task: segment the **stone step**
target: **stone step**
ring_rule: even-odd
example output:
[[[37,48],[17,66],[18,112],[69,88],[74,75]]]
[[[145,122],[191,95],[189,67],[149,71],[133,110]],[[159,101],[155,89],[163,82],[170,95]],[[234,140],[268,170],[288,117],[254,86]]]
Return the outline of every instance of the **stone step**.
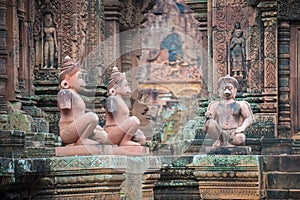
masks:
[[[294,140],[292,148],[291,154],[295,155],[299,155],[300,153],[300,140],[296,139],[298,140]]]
[[[298,189],[275,189],[271,190],[266,190],[265,195],[266,199],[299,199],[300,195],[300,190]]]
[[[283,155],[279,156],[266,156],[264,160],[263,171],[263,175],[265,182],[266,189],[264,194],[266,199],[299,199],[300,195],[300,184],[299,186],[300,178],[299,166],[300,164],[300,156],[290,155],[292,156],[286,156]]]

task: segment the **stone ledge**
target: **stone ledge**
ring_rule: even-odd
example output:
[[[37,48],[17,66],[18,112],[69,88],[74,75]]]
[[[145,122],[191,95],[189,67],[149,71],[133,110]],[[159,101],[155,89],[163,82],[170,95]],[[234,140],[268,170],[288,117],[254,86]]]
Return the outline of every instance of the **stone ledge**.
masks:
[[[205,149],[205,153],[210,155],[213,154],[233,155],[249,155],[251,152],[251,147],[247,146],[221,146],[219,147],[206,147]]]
[[[103,145],[70,145],[68,146],[60,147],[56,147],[55,150],[55,155],[59,157],[61,156],[65,156],[94,155],[133,155],[131,156],[145,155],[149,154],[149,148],[142,146],[123,146]]]

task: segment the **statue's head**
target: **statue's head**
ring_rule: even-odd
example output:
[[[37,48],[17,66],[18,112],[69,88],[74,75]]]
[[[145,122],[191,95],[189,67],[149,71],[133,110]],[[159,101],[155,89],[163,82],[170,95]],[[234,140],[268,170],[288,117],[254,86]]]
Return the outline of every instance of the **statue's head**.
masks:
[[[118,69],[117,67],[113,67],[112,73],[111,74],[109,78],[108,87],[107,85],[108,95],[114,95],[119,94],[122,96],[127,96],[131,94],[131,90],[128,85],[128,81],[127,81],[125,73],[121,73]]]
[[[235,98],[239,84],[237,80],[234,78],[228,75],[219,79],[218,83],[218,87],[219,93],[221,98],[226,99],[231,99]]]
[[[242,31],[241,26],[239,22],[236,22],[234,25],[234,29],[233,34],[237,37],[243,36],[242,35]]]
[[[62,65],[62,69],[60,75],[59,73],[60,83],[60,87],[63,89],[71,89],[71,88],[77,91],[80,91],[84,89],[86,85],[86,83],[84,79],[84,75],[82,71],[81,69],[80,71],[79,63],[78,63],[74,61],[68,56],[66,56],[64,60],[64,64]]]
[[[52,25],[53,25],[53,18],[51,13],[46,13],[45,16],[44,21],[45,19],[45,26],[48,27]]]

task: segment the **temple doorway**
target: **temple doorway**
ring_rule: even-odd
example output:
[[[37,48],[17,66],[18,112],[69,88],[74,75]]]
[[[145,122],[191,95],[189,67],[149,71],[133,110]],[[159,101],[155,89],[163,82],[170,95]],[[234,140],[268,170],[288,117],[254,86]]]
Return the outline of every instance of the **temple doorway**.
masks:
[[[291,28],[291,38],[295,38],[289,41],[291,41],[290,45],[291,59],[291,73],[290,78],[291,100],[290,98],[291,106],[291,117],[292,131],[292,135],[296,134],[300,134],[300,24],[296,24],[298,25],[293,25]]]

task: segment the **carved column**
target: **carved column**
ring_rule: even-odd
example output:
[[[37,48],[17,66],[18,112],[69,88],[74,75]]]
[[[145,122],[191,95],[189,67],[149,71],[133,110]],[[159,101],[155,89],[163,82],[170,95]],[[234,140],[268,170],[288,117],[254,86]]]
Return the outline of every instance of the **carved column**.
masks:
[[[278,17],[281,22],[279,28],[279,97],[279,133],[285,133],[280,136],[292,136],[298,133],[300,129],[300,122],[299,118],[300,108],[300,100],[299,89],[300,85],[299,56],[299,21],[300,13],[299,9],[300,3],[298,0],[279,0],[278,3]]]
[[[213,94],[217,94],[217,82],[219,78],[226,75],[226,15],[227,17],[226,8],[226,3],[222,0],[218,0],[211,4],[212,22],[212,27],[216,27],[212,29],[211,35],[212,45],[208,44],[213,48],[211,50],[213,58],[212,63],[210,69],[208,69],[208,75],[212,77],[213,78],[208,80],[209,84],[213,93]]]
[[[277,50],[277,36],[278,32],[277,21],[277,0],[270,0],[268,1],[260,1],[258,6],[261,10],[262,21],[264,26],[264,57],[263,55],[264,61],[264,89],[262,95],[264,96],[262,97],[263,103],[259,107],[261,112],[270,113],[270,115],[273,115],[276,124],[278,116],[277,117],[278,105],[278,66],[277,59],[278,55]],[[277,133],[274,134],[277,136]]]
[[[210,1],[205,1],[199,0],[193,1],[189,0],[185,0],[186,4],[195,12],[194,18],[198,21],[198,26],[199,26],[198,30],[201,32],[203,39],[201,43],[203,50],[207,50],[204,52],[202,52],[201,59],[202,64],[202,68],[203,80],[204,80],[206,85],[208,86],[210,85],[208,80],[211,78],[208,74],[208,63],[211,67],[212,64],[210,60],[210,62],[207,61],[211,59],[211,55],[209,55],[208,47],[208,43],[212,44],[210,43],[212,42],[208,42],[212,35],[208,34],[208,31],[211,27],[211,17],[208,17],[208,9],[210,9],[211,3]],[[210,86],[209,91],[210,93],[212,89]],[[210,50],[211,52],[211,48],[210,46]]]
[[[122,71],[126,72],[127,79],[131,85],[132,79],[132,71],[131,73],[132,65],[132,51],[135,49],[132,49],[132,46],[133,40],[137,40],[139,38],[133,38],[133,34],[132,36],[133,30],[129,30],[124,32],[123,31],[120,35],[120,39],[121,55],[122,60],[121,58]]]
[[[8,4],[7,5],[7,27],[9,31],[8,30],[7,39],[7,49],[10,53],[13,56],[9,56],[7,60],[6,71],[7,69],[8,80],[6,88],[6,99],[9,100],[16,100],[16,96],[19,92],[18,84],[18,80],[19,58],[19,24],[17,12],[17,0],[13,0]]]
[[[25,19],[25,8],[24,1],[22,0],[18,0],[17,3],[17,15],[18,19],[19,35],[18,41],[19,39],[19,59],[18,78],[18,87],[20,90],[20,92],[25,92],[25,79],[26,81],[25,73],[26,69],[24,68],[28,67],[24,65],[26,65],[26,54],[25,54],[27,51],[25,43],[27,38],[26,36],[27,33],[26,28],[24,23]],[[19,96],[22,98],[24,94],[23,94]]]
[[[6,116],[7,111],[6,104],[4,100],[4,99],[6,92],[6,84],[7,80],[6,67],[8,53],[6,43],[7,32],[6,21],[7,5],[7,1],[5,0],[0,0],[0,129],[4,129],[3,128],[7,120],[7,114]]]
[[[278,132],[282,134],[282,136],[288,136],[291,128],[291,115],[290,98],[291,100],[290,93],[290,47],[289,49],[290,41],[290,24],[287,22],[281,22],[279,26],[278,41],[279,45],[278,52],[278,72],[279,84],[278,88],[279,92],[278,99],[279,103],[278,118]]]

